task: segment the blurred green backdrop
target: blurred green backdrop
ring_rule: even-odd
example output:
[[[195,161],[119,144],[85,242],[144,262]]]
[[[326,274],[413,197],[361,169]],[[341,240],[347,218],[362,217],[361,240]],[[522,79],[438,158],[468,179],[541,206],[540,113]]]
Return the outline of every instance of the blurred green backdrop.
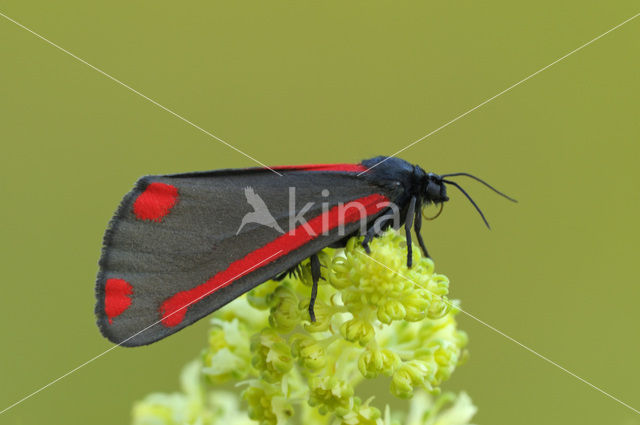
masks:
[[[155,1],[63,2],[3,0],[1,11],[267,164],[356,161],[379,154],[392,153],[640,11],[637,1],[441,2],[342,1],[182,2]],[[439,220],[425,224],[425,235],[439,271],[451,277],[452,295],[470,312],[635,407],[640,407],[638,250],[640,205],[640,118],[640,18],[614,32],[403,153],[401,157],[436,172],[469,171],[482,177],[522,201],[515,207],[472,182],[466,184],[495,227],[487,232],[472,208],[457,192]],[[119,201],[140,175],[256,165],[252,161],[210,138],[6,20],[0,18],[0,118],[2,145],[0,164],[2,294],[0,298],[0,410],[110,347],[93,324],[94,282],[103,230]],[[456,372],[444,389],[466,389],[480,409],[477,424],[640,424],[636,414],[473,320],[460,315],[461,327],[471,335],[471,360]],[[132,403],[150,392],[176,390],[179,369],[205,345],[206,320],[166,340],[137,350],[117,348],[1,416],[1,424],[127,424]]]

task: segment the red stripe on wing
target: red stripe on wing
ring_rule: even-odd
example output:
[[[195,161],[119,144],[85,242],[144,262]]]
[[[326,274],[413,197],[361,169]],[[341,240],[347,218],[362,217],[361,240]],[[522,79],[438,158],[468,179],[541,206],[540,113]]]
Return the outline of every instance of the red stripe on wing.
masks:
[[[363,206],[367,217],[380,211],[388,206],[388,200],[384,195],[375,194],[351,201],[341,206],[335,206],[326,213],[319,215],[295,228],[294,232],[290,232],[280,236],[266,245],[251,252],[244,257],[231,263],[227,269],[218,273],[204,283],[197,286],[192,289],[177,293],[163,302],[160,308],[162,316],[162,324],[169,328],[181,323],[190,305],[213,293],[254,270],[258,264],[263,267],[266,259],[270,262],[284,256],[307,243],[324,232],[345,224],[356,222],[361,219],[359,206]]]
[[[360,164],[307,164],[309,165],[288,166],[284,166],[270,167],[275,170],[294,171],[329,171],[352,172],[362,172],[367,170],[367,168]]]

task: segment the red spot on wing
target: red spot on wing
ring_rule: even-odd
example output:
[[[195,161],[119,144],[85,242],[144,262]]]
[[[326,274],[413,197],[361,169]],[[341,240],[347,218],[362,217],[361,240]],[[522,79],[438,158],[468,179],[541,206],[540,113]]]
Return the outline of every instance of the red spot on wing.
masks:
[[[177,202],[178,198],[178,192],[177,188],[171,185],[157,182],[152,182],[146,188],[137,198],[133,206],[133,212],[138,219],[145,220],[152,220],[158,222],[165,216],[166,216]]]
[[[162,316],[162,324],[169,328],[181,323],[190,305],[196,302],[260,267],[279,258],[304,245],[324,232],[342,225],[358,221],[361,217],[361,205],[367,217],[376,213],[388,206],[388,200],[384,195],[374,194],[350,202],[342,206],[334,207],[324,214],[319,215],[295,228],[293,232],[286,233],[266,245],[251,252],[244,257],[234,262],[225,270],[218,273],[204,283],[189,290],[179,292],[164,301],[159,309]]]
[[[131,300],[130,296],[133,292],[132,285],[123,279],[118,279],[112,278],[107,280],[105,286],[105,297],[104,302],[105,308],[105,312],[108,318],[109,324],[111,324],[114,317],[118,316],[124,312],[131,304]]]
[[[362,172],[367,170],[367,168],[360,164],[312,164],[308,165],[290,166],[285,166],[271,167],[275,170],[279,170],[302,171],[330,171],[353,172]]]

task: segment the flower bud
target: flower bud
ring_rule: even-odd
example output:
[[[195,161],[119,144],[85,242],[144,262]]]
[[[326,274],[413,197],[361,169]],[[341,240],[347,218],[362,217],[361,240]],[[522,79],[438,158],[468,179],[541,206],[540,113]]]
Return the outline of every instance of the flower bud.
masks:
[[[399,300],[390,299],[382,303],[378,309],[377,314],[378,319],[383,323],[388,324],[395,320],[399,320],[404,319],[406,314],[406,310],[404,306]]]
[[[290,418],[294,415],[294,410],[290,403],[286,401],[282,394],[274,388],[264,385],[258,386],[251,386],[245,390],[242,394],[248,405],[250,418],[257,421],[262,425],[285,425]]]
[[[396,367],[400,362],[400,358],[392,351],[388,349],[372,349],[364,352],[360,355],[358,362],[358,367],[362,375],[366,378],[374,378],[382,374],[385,375],[391,375]]]
[[[371,339],[375,337],[375,331],[370,322],[361,319],[353,318],[343,323],[340,328],[340,331],[342,335],[347,341],[359,343],[361,346],[365,346]]]
[[[298,305],[299,301],[293,290],[284,286],[279,286],[271,296],[272,301],[270,305],[273,305],[269,319],[270,325],[275,329],[281,332],[289,332],[295,328],[301,321],[301,317]]]
[[[401,398],[408,398],[412,397],[414,389],[419,386],[431,389],[430,381],[433,372],[433,368],[429,366],[429,362],[418,360],[412,360],[402,364],[393,374],[390,389],[393,394]]]
[[[381,412],[376,408],[369,405],[371,399],[364,403],[357,397],[354,397],[352,402],[350,403],[349,410],[345,413],[339,416],[340,420],[341,420],[340,425],[376,425],[380,424]]]
[[[310,406],[316,406],[322,415],[330,411],[334,411],[341,408],[346,409],[349,405],[349,401],[354,393],[353,387],[346,381],[332,376],[315,376],[310,378],[309,386],[310,388],[310,393],[308,402]]]
[[[331,323],[331,319],[334,313],[334,309],[330,306],[320,300],[317,299],[314,305],[315,322],[311,322],[309,311],[309,306],[310,300],[307,298],[299,302],[299,309],[303,311],[302,316],[310,322],[304,325],[305,330],[312,333],[317,332],[323,332],[329,330]]]
[[[314,338],[299,334],[292,337],[292,354],[297,357],[301,365],[311,371],[315,371],[320,369],[326,365],[326,352],[322,344],[315,340]]]
[[[251,349],[254,354],[252,361],[252,365],[259,370],[262,377],[268,382],[275,382],[280,380],[283,374],[287,373],[292,368],[293,364],[291,353],[289,346],[284,339],[277,334],[273,329],[267,328],[253,336],[251,340]]]

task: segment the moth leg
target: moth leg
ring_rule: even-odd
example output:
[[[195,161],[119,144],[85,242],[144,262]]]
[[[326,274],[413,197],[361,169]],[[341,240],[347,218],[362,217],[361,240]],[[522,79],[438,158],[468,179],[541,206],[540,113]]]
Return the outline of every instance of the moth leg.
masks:
[[[431,258],[429,255],[421,234],[422,218],[420,215],[421,213],[421,201],[416,205],[415,218],[415,223],[414,227],[418,242],[422,250],[425,257]]]
[[[369,229],[368,229],[366,234],[361,244],[365,250],[367,254],[370,254],[371,252],[369,245],[369,243],[377,233],[374,225]]]
[[[417,198],[414,196],[412,196],[408,208],[405,223],[405,230],[407,245],[407,267],[411,269],[412,263],[412,238],[411,231],[413,226],[413,222],[416,210],[416,206]]]
[[[315,322],[316,320],[314,311],[314,307],[315,301],[317,297],[318,287],[318,283],[321,277],[321,265],[317,254],[310,255],[310,261],[312,281],[312,290],[309,305],[309,311],[311,322]]]
[[[285,278],[286,278],[289,273],[289,271],[286,271],[272,278],[272,280],[277,281],[281,281]]]
[[[293,277],[300,278],[301,274],[302,274],[301,270],[301,266],[302,265],[298,264],[283,272],[271,279],[275,281],[280,281],[289,276],[289,277]]]
[[[390,220],[394,218],[393,213],[385,215],[378,218],[374,223],[367,231],[363,240],[361,244],[365,250],[367,254],[370,254],[369,242],[382,231],[382,227]]]

